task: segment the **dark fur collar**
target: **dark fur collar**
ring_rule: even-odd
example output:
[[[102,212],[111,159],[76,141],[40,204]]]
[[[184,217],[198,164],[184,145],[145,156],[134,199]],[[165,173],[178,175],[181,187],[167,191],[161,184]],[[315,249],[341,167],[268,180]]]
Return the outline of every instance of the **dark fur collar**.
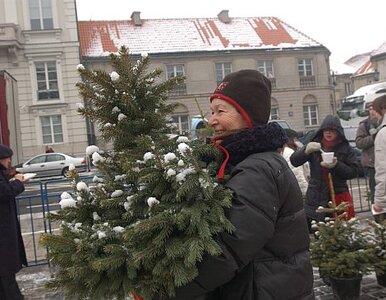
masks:
[[[286,133],[278,123],[272,122],[267,124],[255,126],[249,129],[245,129],[224,139],[221,144],[228,152],[230,157],[228,162],[232,165],[235,165],[240,162],[253,153],[259,153],[271,151],[277,151],[278,148],[282,148],[283,146],[288,140]]]

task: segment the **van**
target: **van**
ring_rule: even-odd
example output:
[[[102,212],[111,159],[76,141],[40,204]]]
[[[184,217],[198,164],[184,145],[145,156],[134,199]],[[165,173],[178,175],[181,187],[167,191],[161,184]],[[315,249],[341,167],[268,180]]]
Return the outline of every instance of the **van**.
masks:
[[[386,94],[386,82],[379,82],[381,83],[372,84],[364,86],[358,89],[351,95],[344,98],[342,102],[342,108],[338,112],[339,117],[346,120],[354,118],[358,116],[367,116],[368,113],[366,107],[367,104],[370,103],[378,97]]]

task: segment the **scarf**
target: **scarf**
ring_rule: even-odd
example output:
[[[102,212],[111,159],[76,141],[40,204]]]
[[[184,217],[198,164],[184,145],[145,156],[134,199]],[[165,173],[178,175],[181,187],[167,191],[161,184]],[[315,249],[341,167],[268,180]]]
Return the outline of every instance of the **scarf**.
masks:
[[[274,122],[272,122],[267,124],[259,125],[246,129],[240,131],[232,135],[228,136],[219,144],[214,144],[226,155],[218,173],[218,179],[222,180],[224,176],[226,167],[234,166],[252,154],[257,153],[261,153],[271,151],[276,151],[284,145],[288,140],[287,135],[280,125]]]

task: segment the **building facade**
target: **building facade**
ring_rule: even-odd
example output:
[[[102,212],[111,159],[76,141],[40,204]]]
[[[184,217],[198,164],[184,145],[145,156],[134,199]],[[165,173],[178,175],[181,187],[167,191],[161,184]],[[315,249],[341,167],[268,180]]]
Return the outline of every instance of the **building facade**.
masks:
[[[17,80],[18,106],[15,110],[18,122],[15,122],[15,114],[8,112],[8,123],[14,134],[9,137],[11,141],[21,140],[20,144],[12,144],[19,149],[13,149],[20,154],[20,161],[24,161],[32,156],[44,152],[46,145],[52,146],[55,151],[75,155],[83,154],[87,145],[86,121],[77,113],[77,103],[81,102],[75,84],[80,80],[76,67],[79,63],[79,44],[75,0],[0,0],[0,70],[4,70]]]
[[[386,41],[377,48],[369,52],[356,55],[347,60],[343,66],[337,66],[334,75],[336,85],[335,89],[337,97],[338,106],[342,102],[344,98],[351,95],[361,87],[381,82],[386,82]]]
[[[79,21],[81,62],[86,68],[110,70],[108,53],[117,52],[122,45],[127,46],[135,58],[145,51],[149,56],[151,63],[150,69],[159,68],[164,71],[162,81],[180,74],[185,75],[186,79],[185,83],[170,94],[169,101],[180,104],[173,117],[181,134],[191,132],[192,118],[200,114],[200,110],[209,117],[210,112],[209,97],[223,77],[233,71],[248,68],[259,70],[270,79],[273,86],[271,119],[284,119],[294,130],[305,131],[318,127],[325,116],[336,112],[336,105],[330,73],[329,59],[330,51],[319,43],[275,17],[259,18],[230,18],[227,11],[221,11],[217,18],[175,19],[140,19],[140,12],[134,12],[128,21]]]
[[[76,110],[80,99],[75,84],[80,80],[76,67],[80,62],[87,68],[100,68],[110,71],[109,53],[118,51],[121,45],[127,46],[135,59],[145,52],[150,56],[151,68],[160,68],[164,71],[162,81],[180,74],[186,75],[186,82],[170,93],[169,101],[180,104],[172,116],[176,123],[179,133],[191,133],[193,118],[203,112],[208,117],[210,113],[209,97],[223,77],[231,72],[247,68],[259,70],[270,79],[273,86],[271,119],[283,119],[296,131],[306,131],[318,127],[325,116],[336,112],[337,104],[329,64],[330,51],[323,45],[275,17],[230,18],[227,11],[222,11],[214,18],[168,19],[141,20],[140,12],[134,12],[128,21],[77,21],[75,0],[0,0],[0,70],[4,70],[17,80],[18,103],[15,111],[16,117],[8,112],[8,125],[14,127],[11,140],[21,140],[17,145],[21,161],[44,151],[46,145],[52,146],[55,151],[76,155],[82,154],[88,144],[103,144],[98,137],[97,128],[78,114]]]

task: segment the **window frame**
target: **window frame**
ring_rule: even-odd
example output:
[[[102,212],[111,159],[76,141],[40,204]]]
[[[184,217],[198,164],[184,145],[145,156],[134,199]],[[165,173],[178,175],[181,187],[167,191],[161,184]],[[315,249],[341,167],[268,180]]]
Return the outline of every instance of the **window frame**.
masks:
[[[36,84],[36,96],[37,101],[57,100],[60,99],[61,92],[60,91],[59,75],[58,73],[57,62],[53,60],[49,60],[45,61],[34,61]],[[42,64],[43,70],[44,79],[40,79],[38,75],[43,73],[38,71],[38,68]],[[39,83],[43,83],[47,89],[39,89]],[[49,97],[41,97],[42,93],[47,93]],[[49,69],[49,64],[51,65],[50,67],[55,66],[53,71]],[[54,78],[49,79],[51,74],[55,74]],[[56,85],[56,89],[49,88],[53,85]],[[55,96],[51,96],[51,92],[53,95]]]
[[[29,19],[31,30],[50,30],[54,29],[53,6],[52,0],[29,0],[28,3]],[[37,4],[36,6],[32,6],[33,2]],[[37,15],[37,18],[33,18],[33,15]],[[49,4],[46,7],[45,4]]]
[[[49,115],[43,115],[39,116],[40,125],[42,142],[43,145],[48,145],[61,144],[65,142],[64,137],[65,139],[64,132],[63,119],[61,114],[53,114]],[[60,124],[58,123],[54,123],[53,121],[53,117],[58,117],[58,120],[60,120]],[[49,118],[49,124],[47,125],[42,123],[45,118]],[[44,127],[45,128],[49,128],[49,133],[45,133]],[[46,136],[49,136],[51,138],[49,140],[45,139]],[[59,131],[55,130],[55,129],[59,128],[60,130]],[[61,139],[55,138],[57,137],[61,137]]]
[[[269,79],[275,78],[274,67],[273,60],[257,60],[257,70]]]
[[[280,120],[279,107],[277,106],[271,106],[270,116],[270,120]],[[275,111],[275,113],[274,114],[271,112]]]
[[[184,64],[166,64],[166,72],[167,80],[169,80],[179,75],[185,76],[185,68]],[[179,67],[181,67],[181,70],[178,70]],[[168,76],[171,74],[172,74],[172,76]],[[173,69],[170,69],[171,68]]]
[[[230,74],[231,72],[232,74],[232,63],[230,62],[217,62],[216,61],[215,66],[216,81],[217,85],[220,83],[221,83],[225,76]]]
[[[316,103],[303,103],[303,114],[304,124],[306,127],[309,126],[314,126],[319,125],[319,119],[318,104]],[[316,108],[313,111],[312,109],[311,111],[312,107]],[[312,114],[315,114],[315,116],[312,116]],[[314,119],[314,124],[313,122]]]
[[[314,76],[314,72],[313,59],[311,58],[304,58],[302,59],[298,59],[298,71],[299,77],[307,77]]]
[[[178,113],[176,114],[172,114],[171,117],[173,121],[173,123],[177,125],[176,132],[177,134],[182,135],[189,135],[191,130],[190,125],[190,121],[189,114],[187,113]],[[182,118],[186,118],[186,121],[182,121]],[[176,121],[177,118],[177,123]]]
[[[345,82],[344,85],[345,95],[346,97],[352,94],[351,89],[351,82]]]

